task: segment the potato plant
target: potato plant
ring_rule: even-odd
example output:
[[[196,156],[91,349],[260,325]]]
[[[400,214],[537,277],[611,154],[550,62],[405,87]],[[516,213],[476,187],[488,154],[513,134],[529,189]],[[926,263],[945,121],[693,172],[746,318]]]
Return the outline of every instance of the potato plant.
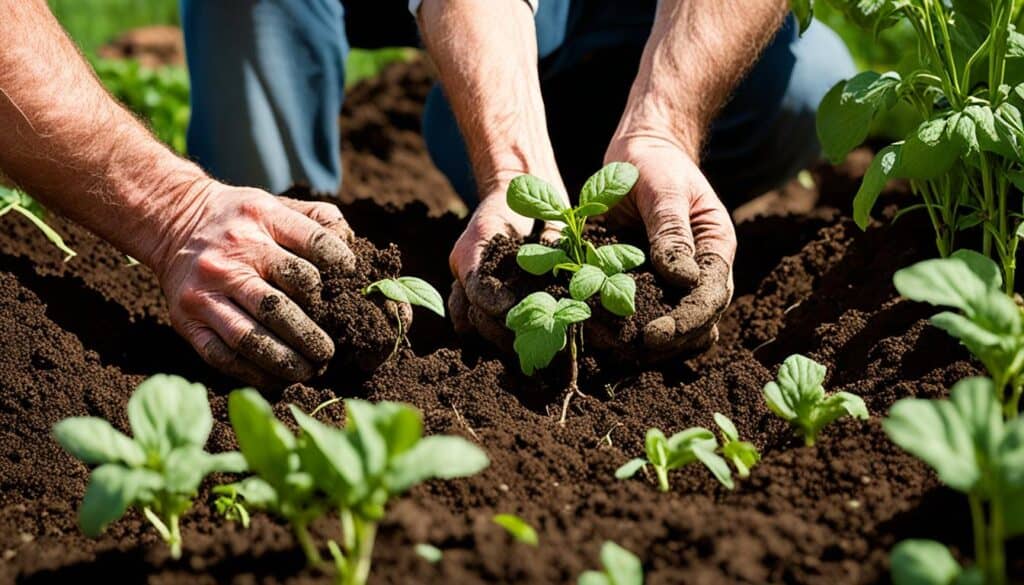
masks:
[[[726,459],[719,454],[719,445],[714,433],[702,427],[692,427],[668,437],[658,428],[648,429],[645,439],[645,458],[634,458],[618,468],[615,473],[616,479],[629,479],[649,464],[654,468],[660,491],[668,492],[670,488],[668,472],[699,461],[706,467],[722,485],[729,489],[734,489],[732,474]],[[724,451],[736,467],[742,478],[748,476],[750,467],[760,457],[752,445],[740,442],[734,425],[723,416],[716,413],[716,421],[720,417],[726,421],[729,428],[721,427],[727,441],[722,447],[729,447],[728,451]]]
[[[1002,292],[1002,277],[998,266],[989,258],[970,250],[959,250],[949,258],[923,261],[895,273],[893,282],[900,294],[908,299],[957,309],[960,313],[947,311],[936,314],[931,319],[931,323],[958,339],[985,366],[993,380],[997,399],[1003,404],[1004,414],[1007,418],[1016,417],[1019,411],[1021,395],[1024,388],[1024,316],[1020,307]]]
[[[917,126],[905,137],[878,152],[854,200],[854,218],[863,229],[868,225],[872,208],[888,179],[907,179],[921,203],[903,210],[924,209],[933,225],[938,252],[945,258],[960,246],[960,232],[980,233],[980,242],[968,244],[1000,262],[1007,294],[1014,291],[1016,251],[1021,233],[1021,190],[1024,185],[1024,126],[1021,111],[1024,106],[1024,38],[1012,25],[1017,11],[1014,0],[829,0],[850,22],[872,33],[906,22],[915,31],[917,52],[913,67],[901,72],[865,72],[835,86],[822,102],[818,115],[818,132],[823,150],[836,163],[866,139],[872,121],[902,102],[910,105],[917,117]],[[810,22],[814,0],[790,0],[804,27]]]
[[[601,571],[590,570],[585,572],[578,578],[577,585],[643,585],[644,579],[642,564],[638,557],[628,550],[611,541],[606,541],[602,546],[600,554],[601,562],[603,567]]]
[[[893,553],[893,579],[896,584],[946,585],[952,583],[985,583],[989,585],[1006,584],[1005,540],[1024,533],[1024,419],[1018,418],[1004,423],[1000,401],[996,400],[995,386],[990,378],[974,377],[962,380],[953,386],[948,400],[903,399],[895,403],[883,423],[884,430],[895,443],[933,468],[944,484],[967,495],[972,519],[975,560],[975,567],[965,570],[960,567],[941,544],[929,541],[902,542]]]
[[[139,509],[170,548],[172,558],[179,559],[183,548],[179,519],[190,507],[199,485],[208,474],[215,472],[241,472],[246,470],[245,461],[238,452],[211,454],[203,450],[213,424],[205,388],[176,376],[157,374],[141,383],[130,398],[127,411],[133,437],[123,434],[105,420],[93,417],[74,417],[62,420],[54,428],[55,438],[67,451],[85,463],[95,465],[79,513],[79,525],[86,536],[97,537],[108,524],[122,517],[129,508]]]
[[[770,410],[791,424],[804,440],[806,446],[813,446],[821,430],[830,423],[846,415],[863,420],[868,419],[868,411],[862,398],[847,392],[842,392],[826,395],[823,384],[827,372],[826,367],[804,356],[796,354],[787,358],[780,368],[776,380],[765,384],[763,394]]]
[[[63,253],[65,263],[78,254],[66,244],[62,237],[49,225],[45,221],[46,212],[42,206],[26,194],[16,189],[10,189],[0,185],[0,217],[12,211],[20,214],[30,221],[38,229],[45,235],[47,239]]]
[[[484,451],[461,437],[440,435],[423,437],[421,415],[410,406],[391,402],[371,403],[360,400],[345,400],[347,424],[343,429],[326,425],[292,405],[291,410],[301,432],[296,437],[274,416],[269,404],[254,390],[240,390],[229,396],[229,415],[242,452],[255,476],[221,488],[222,492],[236,491],[249,506],[270,511],[289,521],[310,564],[322,562],[319,551],[308,532],[308,523],[330,510],[338,510],[343,542],[327,542],[337,571],[337,582],[343,585],[363,585],[368,578],[377,525],[382,518],[389,500],[425,480],[463,477],[478,473],[490,463]]]
[[[624,244],[614,244],[597,247],[584,237],[588,218],[606,213],[626,196],[638,179],[638,170],[629,163],[615,162],[607,165],[587,180],[581,191],[578,205],[574,207],[565,204],[553,186],[532,175],[521,175],[511,181],[507,191],[507,204],[518,214],[537,220],[563,222],[562,237],[557,246],[525,244],[517,252],[517,264],[528,273],[539,276],[549,273],[570,272],[569,290],[571,299],[555,299],[546,293],[535,293],[528,296],[508,313],[505,325],[516,333],[515,347],[523,372],[528,375],[548,366],[555,356],[568,345],[570,353],[570,379],[560,421],[564,423],[570,398],[579,392],[577,358],[583,339],[582,322],[592,316],[586,301],[597,294],[604,309],[621,318],[635,314],[636,283],[626,272],[644,264],[645,255],[639,248]]]

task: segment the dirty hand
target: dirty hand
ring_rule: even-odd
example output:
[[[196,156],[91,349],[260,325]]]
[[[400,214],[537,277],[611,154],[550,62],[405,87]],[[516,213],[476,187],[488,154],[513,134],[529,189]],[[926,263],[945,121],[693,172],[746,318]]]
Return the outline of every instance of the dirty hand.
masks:
[[[613,209],[608,220],[611,225],[644,225],[650,242],[650,259],[657,273],[672,285],[689,292],[673,311],[646,324],[643,333],[645,347],[650,351],[649,357],[656,359],[678,354],[704,351],[718,340],[717,323],[731,299],[733,290],[732,267],[736,249],[736,235],[729,213],[690,155],[675,142],[650,136],[614,139],[606,153],[606,162],[619,161],[630,162],[639,169],[639,180],[627,198]]]
[[[345,241],[353,236],[336,205],[280,199],[260,190],[227,186],[213,181],[204,181],[185,193],[187,210],[172,219],[150,263],[168,299],[172,325],[210,365],[256,386],[265,387],[309,379],[334,354],[333,340],[302,311],[296,301],[305,304],[320,293],[321,279],[317,269],[338,264],[354,270],[355,258]]]
[[[449,257],[449,265],[455,279],[448,302],[448,306],[455,330],[460,333],[475,330],[483,337],[501,348],[512,351],[512,333],[504,326],[504,315],[517,301],[513,292],[495,277],[480,277],[479,270],[483,253],[491,239],[498,235],[504,235],[514,239],[530,235],[535,221],[520,215],[511,210],[506,203],[506,192],[509,181],[520,173],[511,173],[502,180],[493,182],[496,186],[481,201],[455,245]],[[557,242],[561,227],[549,222],[544,228],[542,239],[549,242]]]

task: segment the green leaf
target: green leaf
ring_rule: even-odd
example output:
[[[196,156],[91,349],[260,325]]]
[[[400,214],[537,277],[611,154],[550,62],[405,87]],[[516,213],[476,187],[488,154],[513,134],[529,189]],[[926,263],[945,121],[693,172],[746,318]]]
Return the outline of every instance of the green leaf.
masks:
[[[354,431],[352,436],[354,445],[360,453],[367,476],[371,478],[379,476],[384,470],[388,463],[388,449],[383,437],[378,430],[375,424],[375,405],[368,401],[353,399],[345,400],[347,415],[347,430],[350,434]]]
[[[164,457],[174,448],[187,445],[204,446],[212,429],[213,421],[205,387],[200,384],[194,384],[178,376],[158,374],[143,381],[137,388],[128,402],[128,416],[135,440],[148,452]]]
[[[946,123],[946,137],[959,144],[962,151],[969,155],[977,153],[980,149],[980,145],[976,129],[975,121],[971,117],[965,113],[955,112],[948,119]]]
[[[900,270],[894,274],[893,282],[898,292],[907,299],[942,306],[950,306],[961,310],[970,315],[974,314],[977,300],[983,298],[994,280],[991,275],[991,270],[981,257],[961,254],[950,258],[926,260]]]
[[[893,585],[952,585],[961,574],[962,569],[945,546],[940,543],[929,540],[904,540],[895,546],[891,555],[891,568]]]
[[[510,514],[498,514],[493,517],[492,521],[506,530],[515,540],[528,545],[536,547],[539,541],[538,536],[534,528],[528,523],[520,517]]]
[[[635,458],[620,466],[615,472],[615,477],[620,480],[632,478],[635,474],[646,466],[647,462],[645,459],[639,458]]]
[[[826,375],[826,367],[812,360],[797,354],[786,359],[780,368],[776,381],[770,382],[763,389],[769,408],[778,415],[788,421],[801,420],[809,420],[812,410],[824,398],[824,389],[822,385]]]
[[[656,467],[666,467],[668,463],[669,452],[667,439],[661,430],[655,428],[651,428],[646,432],[645,439],[645,451],[649,462]]]
[[[258,477],[250,477],[235,483],[213,487],[213,493],[231,495],[236,494],[241,497],[247,506],[251,508],[267,510],[278,510],[280,500],[277,492],[274,487],[264,480]]]
[[[232,451],[213,454],[204,452],[204,467],[207,473],[242,473],[248,471],[248,467],[244,457],[240,452]]]
[[[645,260],[645,255],[641,250],[633,246],[625,244],[611,244],[599,248],[587,247],[587,262],[600,268],[609,276],[625,272],[642,265]]]
[[[854,218],[856,223],[862,230],[867,228],[870,222],[870,214],[879,196],[889,180],[899,177],[902,143],[897,143],[883,149],[877,153],[863,179],[860,187],[854,198]]]
[[[791,9],[798,21],[801,36],[805,32],[810,25],[813,19],[814,0],[791,0],[790,5]]]
[[[114,428],[105,420],[93,417],[72,417],[60,421],[54,428],[55,437],[62,447],[75,457],[88,464],[123,463],[130,467],[138,467],[145,464],[146,456],[142,448],[129,437]]]
[[[748,477],[750,469],[761,460],[761,455],[752,443],[744,441],[728,441],[722,447],[722,453],[733,465],[737,470],[737,474],[743,478]]]
[[[734,483],[732,479],[731,472],[725,459],[715,453],[714,449],[701,446],[697,446],[692,450],[697,459],[701,461],[712,473],[718,481],[728,489],[734,489]]]
[[[713,415],[714,421],[721,430],[725,439],[728,441],[735,441],[739,440],[739,434],[737,429],[731,419],[720,413],[716,412]]]
[[[532,375],[536,370],[546,368],[557,354],[564,348],[567,342],[565,326],[552,323],[550,328],[537,328],[517,331],[513,346],[519,358],[521,369],[525,375]]]
[[[171,493],[190,495],[195,493],[203,479],[208,473],[207,468],[206,453],[199,447],[192,445],[187,445],[173,449],[165,458],[163,469],[163,489]]]
[[[582,302],[572,299],[559,299],[553,315],[555,322],[562,325],[569,325],[584,321],[592,316],[589,306]]]
[[[950,394],[965,394],[959,402],[940,400],[902,399],[892,406],[889,416],[883,421],[883,427],[890,439],[902,448],[933,467],[942,481],[953,488],[966,493],[974,489],[982,477],[972,429],[968,427],[969,420],[978,420],[975,412],[961,412],[960,408],[969,408],[973,405],[996,400],[992,394],[991,382],[980,378],[968,378],[957,383]]]
[[[573,299],[580,301],[585,301],[599,291],[607,279],[606,275],[600,268],[588,264],[583,266],[580,270],[575,273],[569,283],[569,291]]]
[[[95,538],[105,529],[108,524],[120,518],[131,505],[147,505],[152,498],[153,492],[160,489],[163,483],[161,475],[152,470],[140,468],[129,468],[113,463],[101,465],[93,471],[79,511],[79,523],[84,535]]]
[[[529,175],[520,175],[510,182],[507,192],[507,202],[509,207],[517,213],[529,218],[552,221],[562,219],[564,213],[568,208],[564,200],[551,185],[539,178]]]
[[[677,469],[698,459],[696,451],[702,448],[713,451],[717,448],[717,442],[713,433],[702,427],[693,427],[674,434],[667,441],[668,458],[664,466],[670,470]]]
[[[856,395],[846,392],[836,392],[821,401],[813,416],[813,427],[815,432],[846,414],[857,419],[865,420],[869,418],[869,414],[863,399]]]
[[[427,562],[431,564],[435,564],[441,561],[443,557],[443,554],[441,550],[434,546],[426,543],[417,543],[414,548],[415,553]]]
[[[387,445],[389,459],[406,452],[414,446],[422,437],[423,429],[422,416],[418,410],[406,404],[385,401],[376,404],[376,414],[374,423]]]
[[[405,276],[397,279],[385,279],[371,284],[364,290],[364,294],[368,295],[375,291],[396,302],[409,304],[425,308],[443,317],[445,315],[444,308],[444,302],[440,294],[432,285],[417,277]]]
[[[575,214],[579,217],[592,217],[608,212],[608,207],[601,203],[595,202],[591,202],[580,206],[575,209]]]
[[[899,176],[904,178],[930,180],[945,175],[962,154],[962,146],[960,142],[946,136],[946,119],[939,118],[925,121],[907,139],[901,148]]]
[[[883,75],[871,71],[861,73],[848,81],[840,82],[829,91],[819,106],[817,118],[817,133],[825,155],[835,164],[841,163],[849,152],[864,142],[867,136],[874,118],[880,110],[892,108],[895,103],[900,79],[897,73],[887,73]]]
[[[577,585],[614,585],[607,576],[600,572],[590,570],[583,573],[578,577]]]
[[[612,208],[624,198],[637,182],[639,175],[638,169],[630,163],[622,162],[612,162],[605,166],[587,180],[582,188],[580,196],[580,206],[585,207],[592,203],[597,203],[605,206],[606,210]]]
[[[634,280],[629,275],[620,273],[608,277],[604,282],[601,288],[601,305],[610,312],[621,317],[627,317],[635,314],[635,297],[636,285]]]
[[[995,290],[1001,290],[1003,285],[1002,273],[999,267],[991,258],[973,250],[965,249],[955,250],[951,255],[951,258],[965,263],[970,270],[990,289]]]
[[[613,585],[643,585],[643,573],[641,561],[631,552],[611,541],[607,541],[603,544],[600,555],[603,567]]]
[[[517,264],[528,273],[540,276],[552,271],[557,265],[570,263],[570,260],[564,250],[537,244],[525,244],[517,251]]]
[[[294,405],[288,405],[304,436],[304,440],[308,442],[300,452],[304,470],[312,475],[315,483],[319,486],[335,501],[350,501],[363,494],[357,492],[366,481],[363,458],[348,435],[343,430],[323,424],[305,413]]]
[[[554,323],[554,313],[558,306],[558,302],[548,293],[541,291],[530,294],[508,312],[506,319],[506,327],[516,332],[525,331],[540,328],[550,329]]]
[[[275,486],[282,486],[286,476],[293,470],[291,458],[296,446],[295,439],[291,433],[274,415],[270,406],[255,389],[242,389],[230,393],[228,401],[229,418],[241,451],[244,456],[249,468]]]
[[[461,437],[440,435],[425,437],[410,450],[396,459],[388,475],[387,485],[390,494],[398,494],[423,481],[430,479],[450,479],[471,476],[485,469],[491,463],[485,452],[474,444]]]

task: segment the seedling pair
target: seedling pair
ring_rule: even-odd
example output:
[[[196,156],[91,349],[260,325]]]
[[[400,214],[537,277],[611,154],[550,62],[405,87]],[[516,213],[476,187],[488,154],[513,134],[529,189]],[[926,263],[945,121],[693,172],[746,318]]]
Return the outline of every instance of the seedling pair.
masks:
[[[719,413],[715,413],[714,418],[721,431],[723,440],[721,448],[713,432],[701,427],[686,429],[667,438],[661,430],[654,428],[647,430],[645,442],[646,459],[636,458],[621,466],[614,475],[619,479],[629,479],[649,464],[654,468],[660,491],[669,492],[668,472],[698,461],[707,467],[718,481],[729,489],[734,489],[732,474],[726,459],[734,465],[740,477],[748,477],[750,468],[760,460],[760,455],[751,443],[739,440],[738,432],[731,420]]]
[[[626,196],[638,179],[638,170],[632,164],[616,162],[607,165],[587,180],[582,189],[577,207],[569,207],[551,185],[536,177],[524,174],[512,180],[507,191],[507,202],[512,211],[537,220],[563,222],[562,239],[556,247],[539,244],[526,244],[517,252],[517,264],[533,275],[556,274],[563,271],[573,273],[569,283],[570,299],[555,299],[544,291],[529,295],[508,313],[505,325],[515,333],[514,348],[518,355],[522,371],[528,375],[549,365],[555,356],[568,345],[570,353],[570,381],[559,422],[564,422],[569,401],[578,391],[577,354],[583,342],[582,323],[592,315],[585,301],[598,294],[601,305],[612,314],[625,318],[635,313],[635,282],[626,272],[643,264],[645,257],[641,250],[625,244],[615,244],[597,247],[584,238],[588,218],[606,213]]]
[[[933,226],[939,255],[947,257],[957,248],[961,232],[980,233],[980,252],[1000,261],[1007,295],[1014,291],[1017,246],[1022,233],[1020,191],[1024,184],[1024,123],[1021,112],[1024,107],[1024,68],[1020,67],[1021,41],[1012,24],[1018,11],[1014,0],[971,1],[967,0],[833,0],[829,3],[856,25],[873,34],[891,26],[906,23],[915,31],[917,54],[903,73],[864,72],[835,86],[824,99],[818,111],[818,134],[825,154],[836,163],[865,140],[874,120],[900,103],[908,104],[919,123],[905,138],[878,152],[854,200],[854,218],[865,229],[877,198],[889,179],[906,178],[922,202],[900,212],[925,209]],[[805,29],[813,11],[813,0],[790,0]]]
[[[339,512],[343,542],[328,541],[327,545],[337,570],[337,582],[346,585],[363,585],[369,574],[377,524],[383,516],[389,500],[421,482],[433,478],[448,479],[475,474],[488,465],[489,460],[482,450],[459,436],[422,436],[422,421],[419,413],[409,406],[391,402],[371,403],[359,400],[346,400],[347,426],[338,428],[321,423],[293,405],[291,411],[301,431],[296,438],[274,416],[269,404],[254,390],[239,390],[229,396],[229,415],[243,455],[256,476],[221,489],[224,493],[239,493],[247,505],[276,513],[290,522],[309,562],[316,565],[322,558],[307,529],[308,523],[332,508]]]
[[[213,424],[205,388],[178,377],[159,374],[149,378],[138,386],[128,403],[128,416],[134,437],[123,434],[103,419],[91,417],[74,417],[63,420],[54,427],[55,438],[68,452],[86,463],[98,465],[93,471],[79,513],[79,525],[86,536],[97,537],[108,524],[120,518],[130,508],[138,508],[170,547],[172,558],[180,558],[182,547],[179,519],[190,507],[199,485],[208,474],[215,472],[243,472],[246,468],[245,460],[236,452],[209,454],[203,450]]]
[[[927,260],[901,270],[894,275],[893,282],[900,294],[909,299],[957,309],[960,313],[946,311],[933,316],[930,322],[959,340],[987,369],[995,384],[996,396],[1003,405],[1006,418],[1016,417],[1019,411],[1021,395],[1024,388],[1024,315],[1015,302],[1001,292],[1003,283],[999,268],[991,259],[972,251],[959,249],[950,258]]]
[[[1005,423],[1002,416],[1002,406],[996,397],[996,387],[989,378],[975,377],[962,380],[952,387],[949,400],[903,399],[896,403],[883,423],[884,430],[895,443],[933,468],[941,481],[948,486],[967,495],[972,518],[976,566],[964,570],[951,556],[942,544],[930,541],[912,541],[901,543],[893,553],[893,580],[897,585],[967,583],[1006,584],[1005,539],[1024,533],[1024,419],[1017,418]]]
[[[52,244],[65,254],[64,261],[66,262],[78,254],[66,245],[62,237],[50,226],[45,221],[45,210],[34,200],[23,192],[0,186],[0,217],[12,211],[19,213],[31,222],[35,227],[41,231]]]

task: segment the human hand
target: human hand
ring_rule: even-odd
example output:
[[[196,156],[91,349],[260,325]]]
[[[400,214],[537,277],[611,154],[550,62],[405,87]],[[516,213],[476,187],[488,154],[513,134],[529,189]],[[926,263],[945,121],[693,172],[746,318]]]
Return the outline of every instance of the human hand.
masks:
[[[339,264],[352,271],[356,259],[346,243],[353,236],[339,209],[332,204],[304,202],[273,196],[260,190],[227,186],[207,179],[192,186],[184,196],[184,211],[168,221],[166,232],[143,237],[161,237],[149,262],[160,282],[169,303],[172,325],[210,365],[260,388],[309,379],[334,355],[334,345],[330,337],[305,314],[298,304],[306,305],[320,294],[321,280],[318,269]]]
[[[672,311],[647,323],[643,331],[644,344],[654,359],[707,350],[718,338],[717,324],[733,294],[732,266],[736,249],[736,234],[729,214],[689,153],[676,142],[648,135],[614,139],[606,152],[606,162],[619,161],[632,163],[639,169],[639,179],[629,195],[611,211],[608,220],[610,225],[642,225],[646,230],[650,244],[650,257],[654,270],[671,285],[689,291]]]
[[[449,258],[450,268],[455,279],[448,302],[449,311],[456,331],[460,333],[475,330],[483,337],[504,350],[512,351],[512,333],[504,326],[504,315],[517,301],[514,292],[493,276],[480,276],[479,269],[484,251],[494,236],[504,235],[514,239],[528,236],[532,231],[534,220],[515,213],[507,206],[506,193],[509,183],[518,173],[514,173],[494,183],[495,187],[483,198],[469,221],[468,225],[455,244]],[[560,226],[549,221],[544,227],[541,239],[550,242],[558,242]]]

